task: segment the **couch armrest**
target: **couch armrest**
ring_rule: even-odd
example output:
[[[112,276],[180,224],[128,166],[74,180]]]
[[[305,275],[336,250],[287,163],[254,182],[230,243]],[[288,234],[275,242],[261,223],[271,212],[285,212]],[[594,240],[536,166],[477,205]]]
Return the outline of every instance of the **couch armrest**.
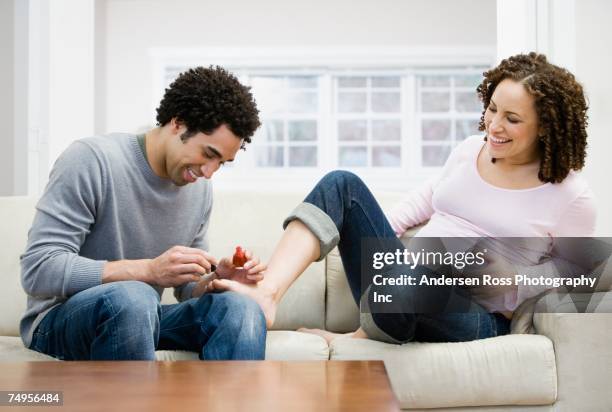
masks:
[[[612,292],[597,292],[590,297],[586,294],[576,294],[572,296],[574,302],[590,302],[587,311],[591,313],[568,313],[571,307],[568,295],[551,294],[543,297],[537,306],[547,305],[549,313],[535,313],[533,317],[533,325],[536,333],[547,336],[553,342],[557,366],[558,380],[558,397],[556,405],[560,411],[591,410],[606,410],[612,401],[612,394],[608,388],[612,379],[612,350],[610,346],[612,341]],[[554,306],[558,309],[555,313],[550,313]]]

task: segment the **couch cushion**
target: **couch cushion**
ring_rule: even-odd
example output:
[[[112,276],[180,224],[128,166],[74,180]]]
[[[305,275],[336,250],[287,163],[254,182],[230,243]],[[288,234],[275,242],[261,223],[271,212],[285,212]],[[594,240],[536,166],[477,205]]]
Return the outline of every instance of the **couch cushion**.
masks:
[[[274,193],[225,191],[214,189],[214,204],[208,237],[212,254],[219,257],[228,256],[234,251],[236,245],[240,245],[253,251],[262,261],[267,262],[283,232],[282,227],[283,220],[304,197],[304,193]],[[325,262],[319,262],[309,266],[302,276],[289,288],[280,303],[272,330],[294,330],[300,327],[324,328],[325,294]],[[168,289],[163,296],[163,303],[172,303],[177,302]]]
[[[325,329],[333,332],[342,333],[355,331],[359,326],[359,309],[352,295],[341,260],[338,249],[334,248],[327,256],[326,261],[327,284],[326,291],[326,303],[327,307],[325,320],[326,324]]]
[[[2,235],[0,247],[0,283],[2,287],[0,291],[0,336],[19,336],[19,321],[26,308],[26,296],[20,283],[20,267],[19,256],[24,252],[27,240],[27,233],[33,219],[36,201],[34,198],[22,197],[0,197],[0,231]]]
[[[327,360],[329,357],[329,349],[325,340],[318,336],[299,332],[289,331],[269,331],[267,336],[266,347],[266,360]],[[156,356],[157,360],[197,360],[198,356],[196,352],[178,351],[157,351]]]
[[[612,292],[598,292],[590,295],[577,293],[571,295],[552,293],[543,298],[537,307],[546,306],[551,311],[556,309],[560,313],[535,313],[533,323],[536,331],[550,338],[554,343],[558,371],[559,398],[555,406],[559,405],[559,410],[573,410],[596,411],[611,410],[610,385],[612,378],[612,351],[609,347],[612,340]],[[593,313],[574,313],[576,304]]]
[[[29,349],[25,348],[20,337],[14,337],[0,336],[0,362],[36,361],[44,361],[55,360],[55,358],[46,355]]]
[[[270,331],[267,336],[266,349],[266,360],[329,360],[329,348],[325,340],[318,336],[305,333],[290,331]],[[21,339],[17,337],[0,337],[0,362],[23,361],[50,360],[54,360],[54,358],[32,350],[26,349],[23,345]],[[197,352],[164,350],[155,352],[157,360],[198,360]]]
[[[339,338],[332,342],[330,358],[334,360],[363,359],[384,359],[392,386],[402,408],[426,408],[460,406],[527,405],[546,405],[555,402],[557,391],[557,381],[555,359],[552,342],[548,338],[538,335],[508,335],[462,343],[410,343],[402,345],[395,345],[364,339]]]

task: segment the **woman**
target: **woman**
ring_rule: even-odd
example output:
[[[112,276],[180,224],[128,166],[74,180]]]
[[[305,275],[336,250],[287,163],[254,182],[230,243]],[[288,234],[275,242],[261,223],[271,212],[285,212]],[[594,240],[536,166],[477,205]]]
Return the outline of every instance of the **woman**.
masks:
[[[289,287],[311,262],[321,260],[337,244],[354,298],[358,303],[365,293],[370,300],[372,290],[361,290],[360,267],[361,261],[360,240],[364,238],[385,239],[384,247],[391,251],[403,247],[398,238],[409,228],[429,221],[416,235],[422,237],[526,237],[547,239],[547,247],[553,247],[555,238],[567,236],[591,236],[594,230],[595,212],[592,195],[585,180],[575,172],[583,168],[586,152],[586,103],[582,88],[570,72],[548,63],[544,55],[532,53],[510,57],[486,73],[477,91],[485,109],[478,128],[486,135],[469,137],[453,151],[439,176],[405,199],[385,216],[371,193],[359,178],[349,172],[333,172],[324,177],[284,222],[285,231],[270,260],[264,280],[252,287],[222,279],[213,280],[211,289],[232,290],[250,295],[261,305],[269,326],[273,323],[278,302]],[[349,336],[364,337],[395,343],[410,341],[466,341],[509,333],[512,312],[522,301],[538,292],[511,287],[498,311],[487,310],[486,299],[474,310],[457,313],[361,313],[361,328]],[[424,292],[417,288],[403,287],[402,298],[418,300]],[[502,251],[491,267],[507,267],[505,260],[511,258]],[[537,264],[541,256],[524,255],[522,265]],[[305,330],[322,336],[329,341],[337,336],[324,330]]]

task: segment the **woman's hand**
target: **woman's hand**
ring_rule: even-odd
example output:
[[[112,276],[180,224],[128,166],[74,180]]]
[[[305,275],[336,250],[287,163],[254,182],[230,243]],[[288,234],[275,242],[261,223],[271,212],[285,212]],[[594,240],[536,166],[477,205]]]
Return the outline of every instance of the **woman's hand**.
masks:
[[[241,267],[236,267],[232,262],[232,258],[224,258],[220,260],[216,270],[217,277],[221,279],[228,279],[247,284],[252,284],[263,280],[267,264],[260,262],[259,258],[252,255],[250,251],[245,249],[244,253],[247,260],[245,264]]]

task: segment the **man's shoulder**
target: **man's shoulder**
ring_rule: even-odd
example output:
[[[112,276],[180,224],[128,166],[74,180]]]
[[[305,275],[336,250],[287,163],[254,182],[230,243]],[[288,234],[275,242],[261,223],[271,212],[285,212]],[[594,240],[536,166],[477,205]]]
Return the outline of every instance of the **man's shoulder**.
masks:
[[[63,160],[76,163],[94,162],[102,165],[111,163],[116,164],[122,160],[129,161],[130,156],[135,149],[133,147],[137,145],[136,136],[132,134],[122,133],[113,133],[111,134],[91,136],[75,140],[62,154]]]
[[[75,141],[74,143],[84,145],[90,148],[94,152],[104,152],[102,153],[117,151],[124,151],[129,148],[132,141],[135,141],[137,135],[126,133],[110,133],[112,134],[98,135],[82,138]]]
[[[110,134],[106,135],[92,136],[75,140],[64,150],[54,163],[53,171],[58,172],[61,174],[66,173],[70,174],[72,170],[77,173],[83,173],[88,170],[92,170],[101,171],[110,167],[110,164],[117,164],[121,158],[127,159],[131,150],[130,137],[136,142],[136,135],[124,134]]]

